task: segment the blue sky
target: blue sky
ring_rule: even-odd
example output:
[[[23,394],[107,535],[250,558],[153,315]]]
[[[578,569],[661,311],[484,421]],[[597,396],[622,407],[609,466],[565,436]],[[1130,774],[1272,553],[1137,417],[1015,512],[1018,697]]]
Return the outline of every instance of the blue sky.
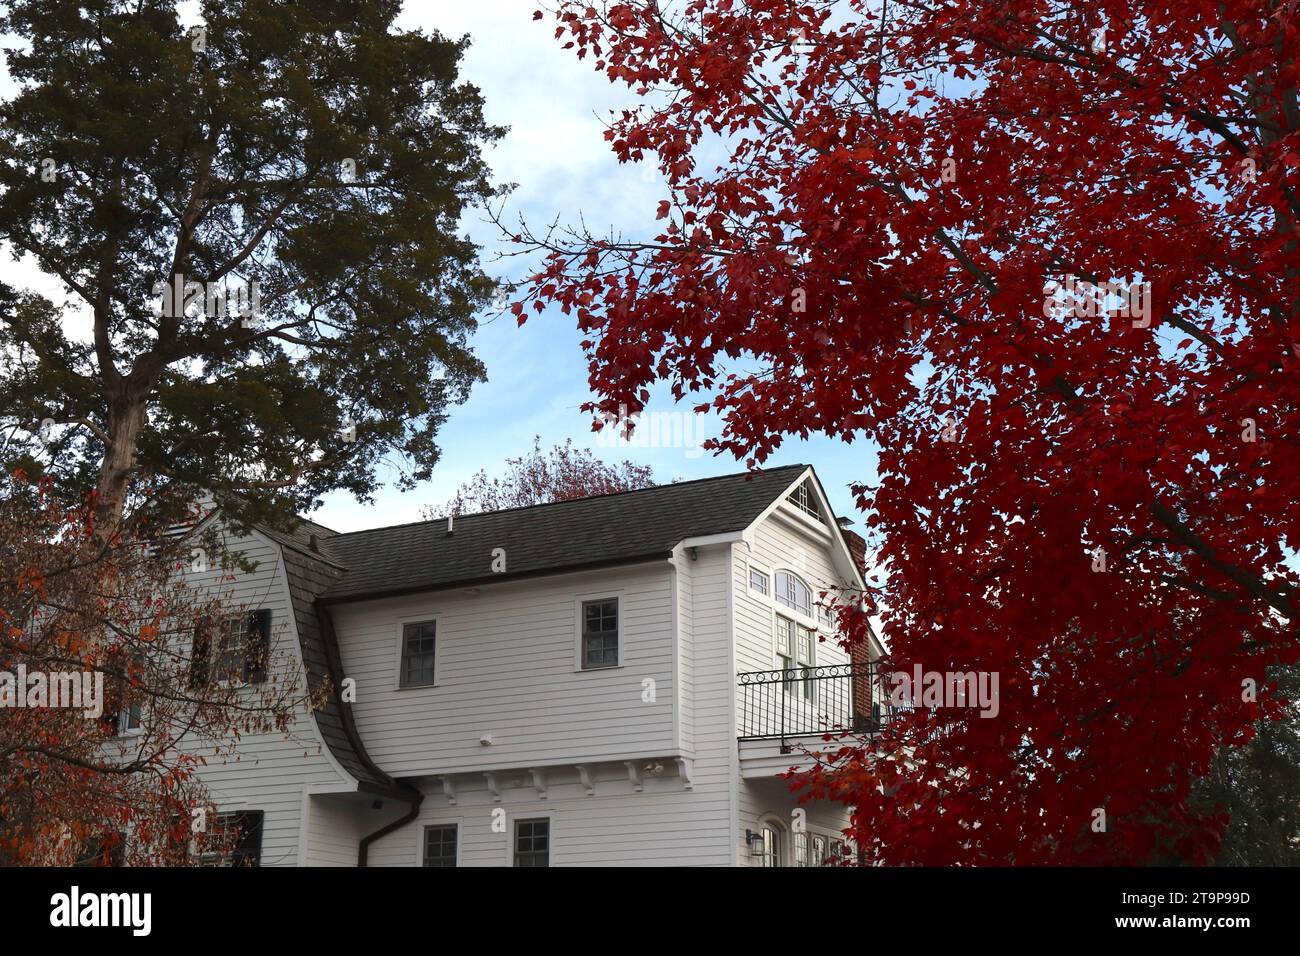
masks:
[[[600,117],[634,102],[628,90],[614,86],[554,40],[551,20],[533,21],[533,5],[523,0],[477,0],[473,3],[408,3],[401,25],[439,30],[450,37],[469,33],[473,42],[463,65],[463,77],[483,90],[488,120],[511,130],[488,155],[497,181],[518,184],[507,206],[508,220],[521,215],[534,226],[583,218],[594,233],[613,228],[630,235],[652,235],[657,203],[665,195],[662,180],[651,167],[618,165],[603,138]],[[486,322],[475,337],[474,349],[487,366],[488,381],[477,386],[467,404],[455,408],[439,439],[443,454],[431,481],[412,492],[381,491],[373,505],[360,505],[346,495],[332,495],[313,517],[341,531],[418,519],[421,506],[448,498],[458,484],[480,469],[500,474],[506,459],[530,449],[533,435],[540,435],[544,448],[569,438],[608,460],[628,459],[652,466],[659,481],[705,477],[742,470],[744,464],[682,448],[600,447],[590,432],[590,418],[578,409],[590,396],[579,335],[571,318],[549,310],[519,328],[510,316]],[[850,516],[862,528],[847,485],[875,477],[875,453],[865,444],[850,446],[824,438],[805,440],[789,439],[769,464],[810,463],[816,467],[838,514]],[[528,272],[525,261],[494,259],[503,246],[494,227],[476,215],[465,227],[484,247],[488,272],[516,280]],[[687,412],[660,389],[649,406],[650,412]],[[716,434],[717,420],[704,424]]]

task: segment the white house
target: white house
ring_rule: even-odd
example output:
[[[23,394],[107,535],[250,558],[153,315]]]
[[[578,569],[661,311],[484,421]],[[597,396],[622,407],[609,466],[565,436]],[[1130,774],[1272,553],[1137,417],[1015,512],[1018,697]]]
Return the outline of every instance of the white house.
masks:
[[[249,612],[227,622],[221,648],[265,634],[285,666],[302,668],[313,685],[329,679],[334,695],[323,709],[302,714],[290,740],[273,734],[244,740],[237,760],[214,761],[202,774],[221,811],[245,815],[247,856],[263,865],[477,866],[592,865],[812,865],[843,849],[844,807],[817,802],[801,806],[779,775],[807,758],[801,746],[820,746],[819,730],[871,721],[872,702],[860,692],[866,654],[854,665],[833,639],[818,594],[863,585],[848,535],[834,517],[812,467],[791,466],[553,504],[340,534],[305,520],[292,535],[257,529],[225,542],[258,565],[231,580],[200,570],[194,576]]]

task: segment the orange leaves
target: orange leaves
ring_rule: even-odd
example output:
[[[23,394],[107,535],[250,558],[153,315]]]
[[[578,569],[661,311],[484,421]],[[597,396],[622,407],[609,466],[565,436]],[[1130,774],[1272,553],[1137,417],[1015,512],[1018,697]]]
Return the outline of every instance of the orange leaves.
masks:
[[[41,570],[34,565],[29,565],[19,570],[16,583],[18,594],[33,593],[39,598],[45,598],[45,579]]]

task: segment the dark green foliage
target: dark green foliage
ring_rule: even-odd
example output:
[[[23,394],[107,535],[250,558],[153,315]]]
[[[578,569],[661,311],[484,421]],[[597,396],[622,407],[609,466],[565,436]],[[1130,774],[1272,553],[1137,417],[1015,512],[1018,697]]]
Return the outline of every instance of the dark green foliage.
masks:
[[[1229,821],[1216,864],[1230,866],[1257,865],[1300,866],[1300,704],[1300,668],[1277,668],[1271,676],[1278,684],[1280,694],[1292,702],[1282,720],[1261,720],[1255,724],[1256,735],[1245,747],[1223,747],[1210,773],[1199,781],[1193,792],[1194,802],[1204,810],[1226,812]]]
[[[0,27],[29,42],[7,58],[21,92],[0,107],[0,237],[67,288],[71,304],[63,313],[36,296],[0,287],[0,427],[4,428],[3,464],[52,469],[97,489],[109,523],[151,486],[165,486],[174,501],[204,487],[256,518],[308,507],[326,490],[372,493],[385,457],[400,458],[399,483],[424,479],[439,455],[434,436],[450,405],[463,401],[483,370],[466,343],[493,283],[479,268],[477,248],[459,232],[464,211],[494,194],[479,151],[502,132],[485,124],[478,90],[456,80],[465,42],[395,29],[398,2],[204,2],[202,42],[179,23],[173,4],[155,1],[74,3],[39,1],[11,3]],[[212,288],[260,286],[261,313],[248,328],[238,315],[155,315],[155,287],[177,273]],[[60,422],[43,446],[30,433],[45,418]],[[346,421],[356,422],[355,441],[340,436]]]

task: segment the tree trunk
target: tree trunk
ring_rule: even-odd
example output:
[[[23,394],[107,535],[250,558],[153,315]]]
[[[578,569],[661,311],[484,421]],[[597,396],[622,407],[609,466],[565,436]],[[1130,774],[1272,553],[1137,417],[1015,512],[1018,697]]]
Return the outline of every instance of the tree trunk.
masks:
[[[134,398],[111,401],[107,433],[107,443],[98,479],[95,512],[95,540],[101,546],[113,543],[120,532],[129,482],[137,460],[137,444],[140,433],[146,421],[146,404],[143,398]]]

